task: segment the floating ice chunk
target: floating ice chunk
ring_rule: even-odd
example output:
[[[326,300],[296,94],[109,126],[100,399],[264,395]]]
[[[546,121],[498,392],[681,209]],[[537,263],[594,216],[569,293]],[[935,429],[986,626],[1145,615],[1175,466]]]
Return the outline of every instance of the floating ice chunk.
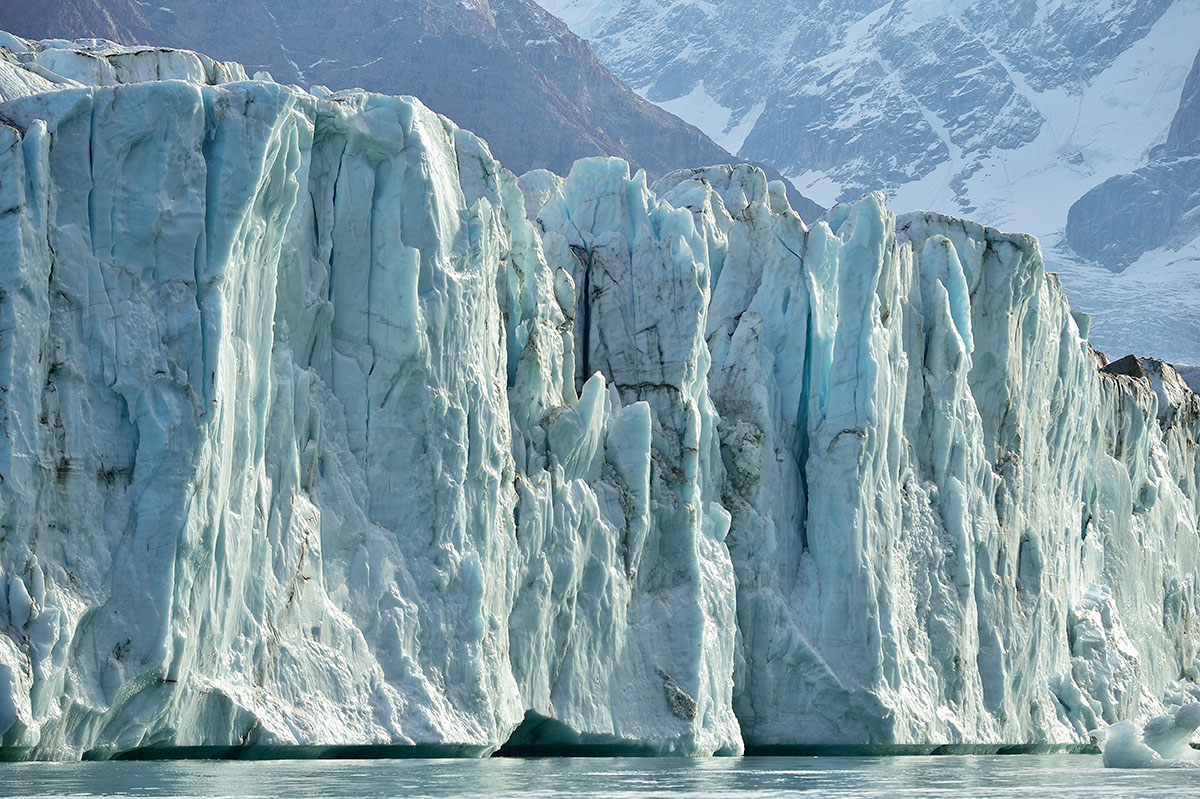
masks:
[[[1101,747],[1104,765],[1111,768],[1151,768],[1164,766],[1165,762],[1159,754],[1144,743],[1136,725],[1130,721],[1121,721],[1104,730],[1093,731],[1093,736]]]
[[[1117,768],[1200,767],[1200,753],[1191,747],[1190,742],[1200,724],[1200,703],[1190,703],[1171,713],[1153,718],[1141,730],[1131,721],[1123,721],[1090,733],[1101,747],[1105,766]]]
[[[1191,703],[1179,709],[1174,713],[1155,717],[1148,722],[1143,731],[1143,741],[1166,760],[1200,761],[1200,753],[1191,747],[1190,742],[1200,724],[1200,703]]]

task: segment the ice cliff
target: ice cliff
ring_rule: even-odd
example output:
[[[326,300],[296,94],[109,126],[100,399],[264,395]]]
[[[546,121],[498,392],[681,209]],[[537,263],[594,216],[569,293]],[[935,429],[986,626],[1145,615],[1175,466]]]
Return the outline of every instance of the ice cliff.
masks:
[[[1196,690],[1200,402],[1168,364],[1132,359],[1110,365],[1086,343],[1087,318],[1073,313],[1033,239],[930,213],[894,218],[877,194],[832,209],[810,229],[789,209],[782,187],[747,167],[675,172],[651,187],[619,160],[580,161],[565,179],[539,171],[518,179],[494,161],[484,143],[411,99],[288,88],[193,54],[1,38],[0,56],[0,732],[6,756],[107,756],[142,747],[394,745],[473,755],[511,746],[596,746],[651,753],[707,754],[806,744],[1083,742],[1092,727],[1185,704]]]

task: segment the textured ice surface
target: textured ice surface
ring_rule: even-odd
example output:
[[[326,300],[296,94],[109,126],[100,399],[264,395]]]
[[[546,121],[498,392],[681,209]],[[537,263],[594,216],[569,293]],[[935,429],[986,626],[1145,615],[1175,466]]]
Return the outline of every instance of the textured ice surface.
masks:
[[[48,757],[103,755],[143,746],[418,744],[484,754],[506,743],[595,746],[674,754],[738,753],[745,745],[1081,741],[1100,723],[1153,715],[1195,693],[1199,402],[1168,365],[1147,361],[1105,374],[1033,240],[931,213],[894,218],[877,194],[832,209],[810,230],[788,207],[783,186],[746,167],[675,172],[651,187],[618,159],[580,161],[565,179],[539,171],[518,180],[493,160],[484,143],[412,100],[351,92],[318,97],[185,54],[5,41],[0,137],[0,374],[0,735],[9,751]]]

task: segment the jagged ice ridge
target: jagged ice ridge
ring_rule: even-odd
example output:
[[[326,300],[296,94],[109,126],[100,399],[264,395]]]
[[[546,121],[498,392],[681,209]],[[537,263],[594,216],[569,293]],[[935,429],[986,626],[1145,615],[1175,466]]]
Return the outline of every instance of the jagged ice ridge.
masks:
[[[1150,361],[1107,372],[1032,239],[930,213],[893,217],[877,193],[833,208],[810,229],[789,209],[783,186],[746,167],[675,172],[651,187],[618,159],[582,160],[565,179],[540,171],[518,179],[494,161],[483,142],[410,99],[284,87],[194,54],[81,42],[31,43],[3,35],[0,63],[0,733],[8,755],[73,758],[154,746],[405,744],[480,755],[504,745],[583,745],[691,755],[795,744],[1080,742],[1101,723],[1151,716],[1196,697],[1200,402],[1170,366]]]

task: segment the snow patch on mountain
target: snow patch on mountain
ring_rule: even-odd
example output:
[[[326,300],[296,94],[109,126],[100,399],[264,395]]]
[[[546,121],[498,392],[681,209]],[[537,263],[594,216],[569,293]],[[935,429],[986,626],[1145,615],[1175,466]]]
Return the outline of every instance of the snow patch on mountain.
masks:
[[[704,82],[700,81],[690,93],[683,97],[659,102],[660,107],[706,132],[722,147],[732,153],[738,152],[767,105],[764,100],[743,117],[737,118],[727,109],[723,107],[705,91]]]

